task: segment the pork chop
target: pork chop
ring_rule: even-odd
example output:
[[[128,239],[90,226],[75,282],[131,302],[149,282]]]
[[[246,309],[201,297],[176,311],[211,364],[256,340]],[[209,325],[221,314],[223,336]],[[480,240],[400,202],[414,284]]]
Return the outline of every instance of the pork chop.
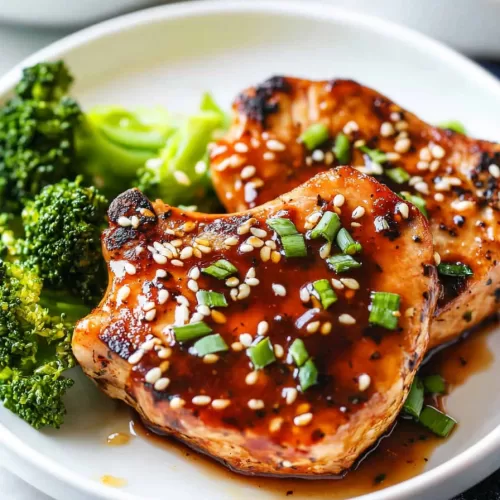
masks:
[[[374,175],[398,193],[406,193],[406,198],[419,205],[429,218],[440,272],[441,291],[435,318],[431,326],[431,347],[450,340],[500,310],[500,206],[499,193],[500,171],[500,145],[467,137],[461,134],[429,125],[376,91],[349,80],[315,81],[281,77],[276,77],[245,91],[234,102],[234,119],[228,134],[211,149],[211,171],[217,193],[229,212],[244,210],[266,202],[299,185],[317,173],[339,164],[350,163],[363,171]]]
[[[103,248],[109,272],[109,287],[99,307],[76,325],[72,349],[83,370],[111,397],[121,399],[136,409],[151,429],[175,437],[242,473],[287,476],[328,476],[342,473],[391,425],[400,410],[428,343],[429,320],[434,308],[437,290],[431,237],[426,220],[416,208],[395,196],[387,187],[347,166],[320,174],[294,190],[260,207],[233,215],[209,215],[176,209],[158,201],[151,203],[137,190],[129,190],[114,200],[109,209],[110,226],[103,235]]]

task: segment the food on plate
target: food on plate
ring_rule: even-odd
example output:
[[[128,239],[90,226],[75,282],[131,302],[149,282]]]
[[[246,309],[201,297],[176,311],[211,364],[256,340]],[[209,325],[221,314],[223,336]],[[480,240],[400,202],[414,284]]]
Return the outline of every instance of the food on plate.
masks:
[[[381,94],[350,80],[314,81],[284,77],[274,77],[257,86],[245,90],[234,102],[234,119],[226,137],[218,141],[211,150],[211,168],[214,185],[221,201],[229,212],[248,209],[266,202],[299,185],[317,173],[341,164],[350,164],[362,171],[375,176],[417,207],[428,217],[433,237],[442,290],[431,331],[430,347],[450,340],[479,323],[498,310],[500,298],[500,203],[499,194],[500,172],[500,145],[470,138],[462,134],[428,125]],[[450,128],[457,130],[457,123],[452,123]]]
[[[290,476],[322,476],[342,473],[389,427],[400,411],[427,347],[429,325],[438,292],[431,233],[421,212],[374,179],[346,166],[317,175],[296,189],[264,205],[242,212],[224,215],[203,214],[173,207],[159,200],[151,203],[139,190],[129,190],[117,197],[108,208],[109,228],[103,233],[103,250],[109,273],[109,286],[100,306],[76,325],[72,350],[84,371],[111,397],[121,399],[137,410],[148,426],[157,432],[172,435],[242,473]]]

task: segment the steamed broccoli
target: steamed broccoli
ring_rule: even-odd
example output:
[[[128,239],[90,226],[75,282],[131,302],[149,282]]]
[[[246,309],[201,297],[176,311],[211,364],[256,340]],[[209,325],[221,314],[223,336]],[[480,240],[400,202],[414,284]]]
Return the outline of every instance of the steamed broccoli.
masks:
[[[106,272],[101,250],[100,236],[106,222],[107,199],[95,188],[82,186],[82,179],[78,178],[74,181],[63,180],[58,183],[46,187],[31,201],[27,202],[22,214],[25,237],[22,253],[28,266],[34,267],[49,288],[68,290],[89,304],[95,304],[102,296],[106,283]]]
[[[66,315],[55,308],[50,310],[43,305],[42,281],[35,271],[19,263],[0,261],[0,397],[6,407],[21,417],[34,427],[39,428],[45,425],[59,427],[62,423],[65,412],[62,397],[74,381],[62,377],[61,373],[76,364],[71,351],[71,337],[74,318],[68,319]],[[73,310],[83,315],[88,311],[81,307]],[[56,302],[49,298],[48,302],[55,306]]]

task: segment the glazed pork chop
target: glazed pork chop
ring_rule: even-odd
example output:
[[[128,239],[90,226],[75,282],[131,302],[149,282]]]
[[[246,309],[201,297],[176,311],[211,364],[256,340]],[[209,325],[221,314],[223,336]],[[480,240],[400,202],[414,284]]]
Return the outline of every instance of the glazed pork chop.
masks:
[[[158,201],[151,203],[137,190],[129,190],[114,200],[109,209],[110,226],[103,235],[103,249],[109,272],[109,288],[99,307],[76,325],[72,350],[83,369],[109,396],[123,400],[137,410],[148,427],[159,433],[172,435],[236,471],[251,474],[290,476],[328,476],[342,473],[391,425],[401,408],[428,343],[430,320],[438,293],[431,238],[427,222],[420,212],[374,179],[346,166],[317,175],[300,187],[260,207],[229,215],[210,215],[183,211]]]
[[[362,171],[373,175],[422,209],[429,219],[440,273],[441,291],[435,318],[431,327],[431,346],[445,342],[484,320],[500,308],[500,206],[499,193],[500,171],[500,145],[467,137],[458,133],[430,126],[374,90],[348,80],[320,81],[275,77],[258,86],[244,91],[234,102],[234,118],[229,133],[211,149],[211,172],[217,192],[228,211],[244,210],[266,202],[304,182],[312,176],[339,164],[350,163]]]

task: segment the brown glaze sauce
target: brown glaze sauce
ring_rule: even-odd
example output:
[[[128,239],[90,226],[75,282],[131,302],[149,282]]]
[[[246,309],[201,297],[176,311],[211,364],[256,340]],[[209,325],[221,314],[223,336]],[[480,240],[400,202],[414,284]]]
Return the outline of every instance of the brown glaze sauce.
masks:
[[[211,476],[232,484],[240,482],[253,485],[261,490],[278,497],[319,498],[339,499],[357,496],[385,488],[409,479],[423,472],[426,464],[435,449],[443,440],[411,421],[399,418],[391,430],[358,463],[355,468],[346,474],[343,478],[311,481],[296,479],[278,479],[240,476],[226,469],[213,460],[192,450],[177,440],[158,435],[147,429],[135,412],[130,421],[129,427],[131,435],[148,440],[156,446],[162,447],[171,453],[176,452]],[[465,336],[451,345],[439,348],[430,353],[425,364],[420,370],[421,375],[440,374],[446,379],[448,396],[457,387],[463,384],[473,375],[488,368],[493,360],[493,354],[487,346],[487,334],[498,326],[498,322],[492,322],[480,330]],[[441,409],[446,410],[447,394],[433,402]]]

